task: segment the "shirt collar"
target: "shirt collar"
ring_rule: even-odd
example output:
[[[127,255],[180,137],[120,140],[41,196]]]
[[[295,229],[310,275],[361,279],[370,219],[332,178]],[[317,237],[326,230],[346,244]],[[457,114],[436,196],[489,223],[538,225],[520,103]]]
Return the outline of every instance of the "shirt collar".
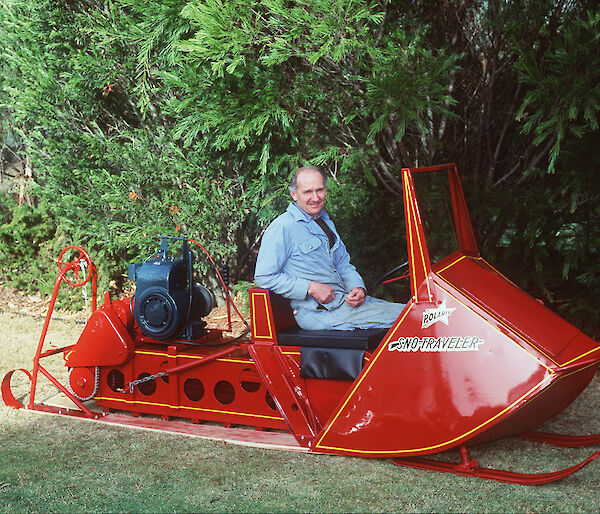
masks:
[[[287,210],[293,217],[295,221],[302,221],[311,222],[309,221],[314,218],[303,210],[294,202],[290,202],[287,208]],[[322,209],[319,214],[319,216],[325,220],[329,220],[329,216],[325,209]]]

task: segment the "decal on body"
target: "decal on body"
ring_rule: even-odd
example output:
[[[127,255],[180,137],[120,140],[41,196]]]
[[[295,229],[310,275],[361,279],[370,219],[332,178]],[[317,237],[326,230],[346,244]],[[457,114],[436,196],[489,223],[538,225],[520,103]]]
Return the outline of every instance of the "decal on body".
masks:
[[[427,328],[437,322],[440,321],[446,325],[450,324],[449,323],[449,318],[453,311],[457,309],[453,308],[448,308],[446,304],[446,299],[444,299],[441,304],[437,308],[431,309],[426,309],[423,313],[422,324],[421,328]]]
[[[418,351],[426,353],[433,352],[451,352],[478,351],[480,345],[484,344],[484,340],[476,336],[450,336],[448,337],[402,337],[395,341],[391,341],[388,346],[388,351],[411,352],[416,352]]]

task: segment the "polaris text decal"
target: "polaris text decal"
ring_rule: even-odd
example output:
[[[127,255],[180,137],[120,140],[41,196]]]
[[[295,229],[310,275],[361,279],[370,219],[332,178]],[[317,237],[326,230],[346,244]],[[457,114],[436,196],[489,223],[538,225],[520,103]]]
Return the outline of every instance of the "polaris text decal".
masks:
[[[486,341],[476,336],[451,336],[449,337],[402,337],[395,341],[391,341],[388,346],[388,351],[411,352],[450,352],[473,351],[478,351],[479,346]]]
[[[446,325],[448,325],[449,317],[456,308],[448,308],[446,305],[446,300],[444,299],[441,304],[437,308],[433,309],[426,309],[423,313],[422,324],[422,328],[426,328],[432,325],[438,321],[440,321]]]

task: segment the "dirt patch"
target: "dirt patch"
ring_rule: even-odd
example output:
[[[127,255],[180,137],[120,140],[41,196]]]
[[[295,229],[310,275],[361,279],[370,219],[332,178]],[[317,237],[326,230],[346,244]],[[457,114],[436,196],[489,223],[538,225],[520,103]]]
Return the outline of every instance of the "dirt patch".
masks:
[[[34,316],[45,316],[50,302],[50,297],[44,298],[40,295],[29,295],[10,287],[0,284],[0,311],[24,314]],[[61,310],[60,314],[70,317],[76,314],[71,311],[65,311]]]

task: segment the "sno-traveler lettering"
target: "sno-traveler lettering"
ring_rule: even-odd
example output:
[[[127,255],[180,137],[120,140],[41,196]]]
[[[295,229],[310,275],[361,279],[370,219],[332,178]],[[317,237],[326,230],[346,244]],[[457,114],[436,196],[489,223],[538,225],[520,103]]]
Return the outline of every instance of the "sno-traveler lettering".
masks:
[[[295,318],[299,326],[304,329],[321,330],[325,329],[344,330],[371,328],[386,328],[392,325],[404,308],[404,304],[388,302],[366,295],[366,288],[362,278],[350,261],[350,257],[332,221],[324,208],[327,191],[326,174],[315,166],[306,166],[298,169],[291,178],[289,189],[292,200],[286,211],[272,222],[263,235],[255,272],[255,280],[258,285],[290,299]]]

